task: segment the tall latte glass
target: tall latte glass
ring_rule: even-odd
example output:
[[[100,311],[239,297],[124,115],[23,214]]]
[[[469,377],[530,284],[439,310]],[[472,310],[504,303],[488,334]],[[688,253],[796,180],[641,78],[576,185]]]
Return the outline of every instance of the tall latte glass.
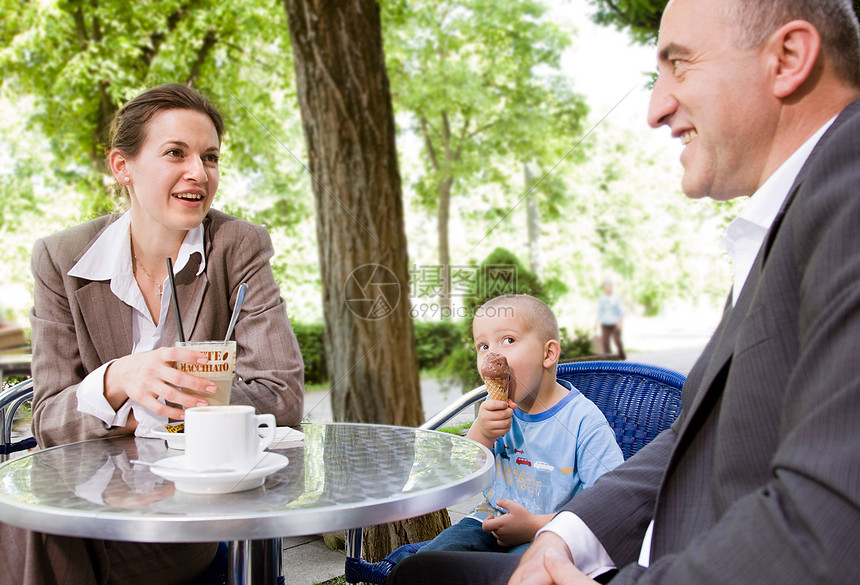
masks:
[[[174,367],[184,372],[203,378],[210,379],[218,388],[214,394],[198,393],[182,387],[181,392],[202,397],[211,405],[219,406],[228,405],[230,401],[231,390],[235,372],[236,341],[188,341],[175,343],[177,347],[182,347],[205,353],[208,359],[208,363],[204,364],[176,362]]]

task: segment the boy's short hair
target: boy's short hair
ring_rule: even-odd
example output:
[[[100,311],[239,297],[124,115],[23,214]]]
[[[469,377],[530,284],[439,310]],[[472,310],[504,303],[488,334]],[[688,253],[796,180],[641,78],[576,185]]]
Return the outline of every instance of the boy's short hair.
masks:
[[[540,300],[527,294],[519,294],[517,295],[502,295],[489,300],[477,310],[476,316],[517,318],[527,325],[531,331],[536,332],[544,343],[550,340],[560,341],[560,333],[556,317],[550,307]]]

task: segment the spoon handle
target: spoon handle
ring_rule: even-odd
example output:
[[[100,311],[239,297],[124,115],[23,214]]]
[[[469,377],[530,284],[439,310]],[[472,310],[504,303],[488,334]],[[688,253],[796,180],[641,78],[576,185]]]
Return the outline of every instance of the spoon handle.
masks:
[[[225,342],[230,340],[239,315],[241,305],[243,304],[248,287],[247,283],[241,283],[238,291],[236,300],[228,327],[227,333],[225,337]]]

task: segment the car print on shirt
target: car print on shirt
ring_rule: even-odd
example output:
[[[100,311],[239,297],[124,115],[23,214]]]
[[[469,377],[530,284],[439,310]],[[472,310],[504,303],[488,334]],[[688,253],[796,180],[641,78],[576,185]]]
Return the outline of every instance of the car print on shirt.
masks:
[[[553,471],[555,467],[546,462],[542,461],[539,461],[534,463],[534,468],[549,471]]]
[[[532,465],[532,463],[527,459],[523,457],[518,457],[515,462],[519,465],[533,466]]]
[[[575,471],[575,469],[570,467],[562,467],[559,471],[563,474],[573,474]]]

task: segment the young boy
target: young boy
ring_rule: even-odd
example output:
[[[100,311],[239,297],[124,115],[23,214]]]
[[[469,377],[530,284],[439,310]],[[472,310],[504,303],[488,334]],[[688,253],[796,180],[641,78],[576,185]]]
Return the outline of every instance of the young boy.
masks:
[[[482,403],[476,420],[467,436],[491,449],[495,456],[497,478],[485,494],[486,499],[461,521],[445,530],[420,551],[441,550],[488,551],[522,553],[540,528],[548,522],[559,508],[576,494],[624,460],[612,430],[600,410],[567,382],[555,380],[560,353],[559,332],[555,316],[546,304],[528,295],[495,297],[479,308],[473,322],[473,336],[477,354],[477,365],[480,372],[488,353],[500,354],[506,358],[510,376],[508,402],[488,399]]]
[[[509,397],[507,402],[489,399],[482,403],[476,420],[467,436],[491,449],[495,454],[496,477],[485,498],[467,517],[442,532],[418,551],[481,551],[522,553],[537,533],[572,496],[595,482],[598,477],[621,463],[623,457],[612,430],[600,410],[567,382],[555,380],[560,353],[559,333],[556,318],[546,304],[528,295],[495,297],[478,309],[472,326],[479,372],[489,354],[500,354],[506,358],[509,374]],[[412,552],[407,545],[401,554],[394,553],[387,558],[394,564]]]

